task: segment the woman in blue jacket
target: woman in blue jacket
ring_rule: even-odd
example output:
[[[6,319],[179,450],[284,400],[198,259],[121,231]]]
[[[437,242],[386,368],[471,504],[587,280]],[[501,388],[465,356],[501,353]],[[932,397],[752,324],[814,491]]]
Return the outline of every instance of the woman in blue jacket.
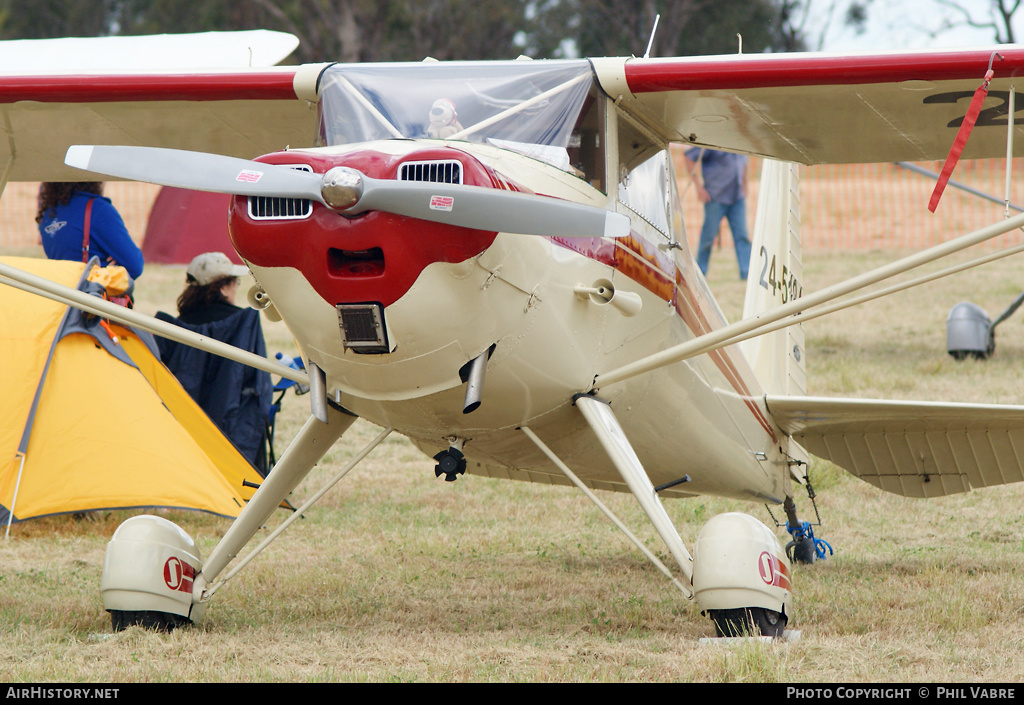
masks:
[[[101,266],[116,264],[124,267],[134,280],[142,274],[144,262],[142,253],[132,240],[121,217],[109,199],[102,196],[103,184],[99,182],[45,182],[40,187],[38,212],[36,217],[45,253],[51,259],[86,261],[94,256],[99,258]]]

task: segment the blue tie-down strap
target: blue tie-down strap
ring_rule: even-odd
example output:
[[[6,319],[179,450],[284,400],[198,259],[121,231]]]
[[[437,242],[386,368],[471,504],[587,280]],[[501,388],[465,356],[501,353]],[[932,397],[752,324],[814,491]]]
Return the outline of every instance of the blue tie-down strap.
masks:
[[[793,538],[793,543],[798,542],[806,538],[812,540],[817,558],[821,560],[825,559],[830,555],[834,555],[834,552],[830,544],[824,540],[815,537],[810,523],[805,521],[798,526],[792,526],[787,521],[786,528]]]

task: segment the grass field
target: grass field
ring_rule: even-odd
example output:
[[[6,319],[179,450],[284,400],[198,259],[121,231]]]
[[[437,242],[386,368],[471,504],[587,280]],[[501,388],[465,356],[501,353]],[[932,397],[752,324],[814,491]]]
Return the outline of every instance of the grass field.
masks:
[[[828,561],[796,569],[792,627],[802,632],[796,643],[700,646],[713,629],[579,492],[468,476],[450,484],[434,479],[433,463],[400,438],[391,437],[216,597],[203,623],[166,635],[133,628],[114,635],[100,601],[99,582],[106,542],[125,515],[109,512],[90,522],[61,517],[18,524],[9,541],[0,541],[0,681],[121,682],[403,681],[1014,682],[1024,678],[1024,486],[1012,486],[923,502],[885,494],[822,461],[812,466],[822,524],[815,532],[837,551]],[[1024,312],[998,328],[996,355],[988,362],[954,362],[945,352],[945,316],[955,303],[970,299],[996,317],[1024,288],[1020,264],[1013,259],[807,324],[809,394],[1024,404]],[[805,293],[895,258],[900,253],[807,251]],[[722,511],[743,510],[770,524],[766,508],[708,497],[665,504],[688,546],[705,520]],[[300,501],[309,496],[377,431],[361,421],[294,493]],[[171,309],[184,267],[151,266],[140,282],[139,309]],[[714,253],[710,279],[732,319],[743,296],[729,250]],[[629,495],[600,495],[660,555],[667,553]],[[229,523],[196,513],[172,513],[208,554]],[[306,399],[287,397],[281,436],[290,437],[306,414]],[[267,327],[269,350],[293,350],[282,326]],[[800,498],[801,514],[814,519],[808,500]]]

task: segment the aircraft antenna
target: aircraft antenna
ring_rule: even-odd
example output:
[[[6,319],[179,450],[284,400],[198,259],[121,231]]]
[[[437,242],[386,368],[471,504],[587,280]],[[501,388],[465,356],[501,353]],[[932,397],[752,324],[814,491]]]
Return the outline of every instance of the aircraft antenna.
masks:
[[[656,32],[660,18],[660,14],[657,14],[655,18],[653,26],[648,45],[643,58],[649,58],[650,54],[653,44]]]
[[[742,55],[743,51],[742,46],[742,37],[741,33],[737,33],[736,35],[738,40],[738,54]]]

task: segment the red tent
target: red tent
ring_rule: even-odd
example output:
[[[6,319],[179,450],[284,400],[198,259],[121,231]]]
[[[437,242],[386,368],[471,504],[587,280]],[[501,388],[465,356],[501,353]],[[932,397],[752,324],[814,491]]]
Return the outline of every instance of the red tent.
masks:
[[[237,264],[242,264],[230,243],[227,227],[227,216],[231,195],[163,187],[156,198],[149,217],[142,247],[142,251],[146,262],[187,264],[197,255],[205,252],[218,251],[225,253]]]

